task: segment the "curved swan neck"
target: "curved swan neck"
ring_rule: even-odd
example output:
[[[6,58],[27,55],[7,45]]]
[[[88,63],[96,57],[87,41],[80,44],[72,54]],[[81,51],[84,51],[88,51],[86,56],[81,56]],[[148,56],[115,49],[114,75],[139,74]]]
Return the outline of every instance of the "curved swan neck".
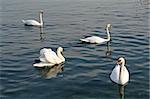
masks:
[[[107,41],[110,41],[110,37],[109,28],[107,26],[106,30],[107,34]]]
[[[123,62],[120,66],[119,79],[119,83],[122,84],[123,83],[122,78],[123,80],[124,69],[123,71],[125,62]]]
[[[43,13],[39,13],[39,16],[40,24],[43,25]]]
[[[59,47],[57,50],[57,56],[63,61],[61,62],[65,61],[65,59],[62,54],[61,52],[63,51],[60,51]]]

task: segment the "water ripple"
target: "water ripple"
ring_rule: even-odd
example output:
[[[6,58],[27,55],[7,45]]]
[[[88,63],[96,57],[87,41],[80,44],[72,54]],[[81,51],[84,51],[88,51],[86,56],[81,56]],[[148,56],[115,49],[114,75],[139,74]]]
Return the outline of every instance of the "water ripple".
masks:
[[[3,1],[4,8],[1,15],[2,19],[2,23],[0,26],[1,32],[1,52],[0,59],[1,63],[0,70],[0,78],[1,82],[0,87],[0,97],[5,99],[31,99],[31,97],[39,99],[46,99],[48,96],[52,99],[102,99],[119,99],[118,86],[111,82],[109,78],[112,68],[116,65],[115,61],[120,56],[124,56],[126,59],[126,63],[131,75],[130,80],[127,86],[125,86],[125,96],[129,99],[137,98],[144,99],[148,97],[149,89],[148,91],[149,82],[148,78],[149,74],[149,38],[148,34],[149,30],[148,25],[148,3],[144,0],[137,1],[133,0],[120,1],[116,0],[109,1],[99,0],[86,1],[82,0],[65,0],[61,1],[53,0],[39,1],[35,2],[30,0],[24,1],[15,0],[11,2]],[[61,46],[65,49],[63,53],[66,59],[66,61],[63,67],[63,72],[59,67],[39,69],[33,67],[34,60],[38,58],[40,49],[46,47],[55,49],[59,46]],[[80,39],[85,37],[94,35],[106,38],[105,27],[107,23],[112,23],[111,36],[111,40],[109,45],[105,44],[100,45],[92,44],[81,44]],[[36,14],[37,10],[42,8],[44,11],[44,26],[43,30],[36,27],[26,27],[20,22],[24,18],[37,18]],[[34,2],[35,6],[32,6]]]

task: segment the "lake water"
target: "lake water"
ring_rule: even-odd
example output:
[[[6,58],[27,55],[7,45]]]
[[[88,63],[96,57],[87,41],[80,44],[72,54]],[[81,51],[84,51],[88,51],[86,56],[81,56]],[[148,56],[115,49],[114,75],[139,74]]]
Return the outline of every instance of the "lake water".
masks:
[[[126,65],[130,72],[130,81],[124,88],[123,92],[126,99],[149,99],[149,33],[148,21],[149,9],[149,4],[147,0],[3,0],[1,3],[0,18],[1,16],[0,37],[0,45],[1,49],[0,54],[0,95],[1,99],[121,99],[119,88],[119,86],[111,82],[109,75],[116,63],[116,59],[120,56],[126,57]],[[49,68],[34,68],[32,65],[35,59],[38,59],[40,49],[44,47],[52,48],[55,51],[58,46],[62,46],[64,49],[63,53],[66,59],[65,65]],[[108,44],[95,45],[97,44],[83,44],[78,40],[87,36],[96,35],[104,38],[106,37],[105,26],[108,23],[112,24],[111,35],[111,42]],[[38,19],[38,10],[44,10],[44,27],[42,31],[36,27],[25,27],[21,21],[23,19]]]

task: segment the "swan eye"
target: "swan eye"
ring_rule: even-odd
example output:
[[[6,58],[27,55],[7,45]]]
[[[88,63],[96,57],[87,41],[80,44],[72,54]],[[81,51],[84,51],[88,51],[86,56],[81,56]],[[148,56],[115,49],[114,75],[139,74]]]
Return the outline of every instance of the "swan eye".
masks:
[[[118,60],[118,63],[122,61],[120,60]]]

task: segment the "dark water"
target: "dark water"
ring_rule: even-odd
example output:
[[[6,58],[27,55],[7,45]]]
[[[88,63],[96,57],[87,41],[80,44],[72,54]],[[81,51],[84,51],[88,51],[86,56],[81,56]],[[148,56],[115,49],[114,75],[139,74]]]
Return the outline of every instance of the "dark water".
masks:
[[[0,42],[1,52],[0,59],[1,63],[0,68],[0,95],[1,99],[120,99],[120,93],[124,93],[125,99],[149,99],[149,31],[148,27],[149,25],[148,21],[149,7],[148,9],[149,4],[147,0],[2,0],[0,14],[1,19],[0,36],[1,34]],[[66,58],[65,64],[57,67],[39,69],[32,66],[34,62],[39,56],[39,50],[44,47],[49,47],[55,50],[60,46],[64,47],[64,55]],[[131,75],[129,83],[123,88],[121,88],[117,85],[111,82],[109,78],[109,75],[112,69],[115,65],[115,61],[120,56],[124,56],[126,59],[126,63]],[[106,44],[99,45],[83,44],[80,43],[79,39],[86,36],[95,35],[106,37],[105,26],[108,22],[112,24],[111,35],[111,41],[108,45]],[[28,19],[33,18],[38,19],[38,10],[44,10],[44,23],[43,34],[40,34],[40,29],[35,27],[25,27],[21,21],[23,19]]]

